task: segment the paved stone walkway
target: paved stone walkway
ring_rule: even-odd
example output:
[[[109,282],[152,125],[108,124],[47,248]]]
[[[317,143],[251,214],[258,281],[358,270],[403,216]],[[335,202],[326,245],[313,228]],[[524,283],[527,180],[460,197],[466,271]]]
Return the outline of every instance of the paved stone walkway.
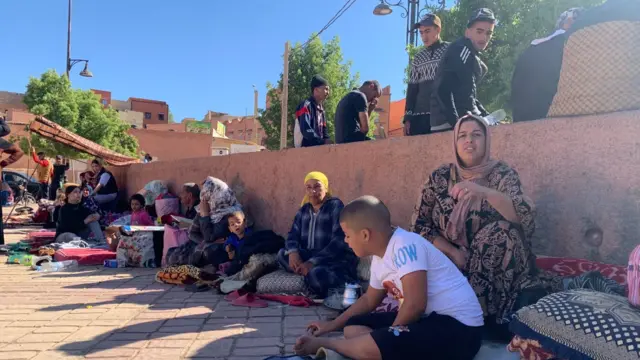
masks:
[[[292,345],[311,320],[334,314],[324,307],[299,308],[273,303],[267,308],[251,309],[232,306],[214,292],[194,293],[186,292],[183,288],[154,282],[154,269],[109,269],[97,266],[83,267],[74,272],[40,274],[20,265],[6,265],[6,257],[0,255],[0,359],[35,359],[39,360],[68,359],[168,359],[201,358],[237,360],[262,359],[269,355],[290,353]]]

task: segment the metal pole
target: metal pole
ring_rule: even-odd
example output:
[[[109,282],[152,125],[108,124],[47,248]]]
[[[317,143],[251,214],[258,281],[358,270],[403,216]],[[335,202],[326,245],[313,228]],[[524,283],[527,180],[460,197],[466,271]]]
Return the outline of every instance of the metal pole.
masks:
[[[66,67],[66,75],[69,80],[70,64],[70,58],[71,36],[71,27],[72,5],[72,0],[68,0],[68,27],[67,42],[67,46]]]
[[[418,6],[417,2],[419,1],[415,0],[409,0],[409,13],[408,15],[410,20],[409,23],[409,29],[408,27],[409,35],[409,43],[413,46],[417,45],[416,44],[416,38],[415,36],[416,32],[417,31],[413,30],[413,26],[417,23],[417,11],[416,7]]]
[[[254,88],[254,137],[255,141],[254,142],[259,145],[258,140],[258,90]]]
[[[282,88],[281,109],[281,127],[280,150],[285,149],[287,145],[287,122],[288,100],[288,90],[289,68],[289,57],[290,45],[288,40],[285,45],[284,62],[284,68]]]
[[[4,245],[5,244],[4,233],[4,223],[3,210],[1,204],[0,205],[0,245]],[[3,177],[2,175],[3,169],[0,168],[0,184],[4,183],[3,182]],[[1,185],[0,187],[1,189]]]

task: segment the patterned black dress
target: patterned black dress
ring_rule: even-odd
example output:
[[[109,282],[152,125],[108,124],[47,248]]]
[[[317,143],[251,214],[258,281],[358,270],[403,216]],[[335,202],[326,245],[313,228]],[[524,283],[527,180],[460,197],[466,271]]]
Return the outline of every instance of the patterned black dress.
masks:
[[[512,199],[515,211],[519,219],[519,224],[509,222],[484,199],[480,211],[470,213],[466,222],[468,260],[463,270],[478,297],[485,316],[495,316],[497,323],[507,322],[518,296],[523,289],[537,287],[553,290],[559,287],[559,280],[549,276],[550,284],[543,280],[535,265],[535,257],[531,249],[531,238],[535,229],[535,208],[532,201],[524,195],[518,174],[505,163],[499,162],[487,176],[488,187],[506,194]],[[456,202],[449,194],[449,187],[453,185],[452,170],[455,178],[455,165],[445,164],[432,173],[425,184],[413,213],[411,230],[432,241],[434,236],[440,236],[448,240],[445,235],[445,229]],[[472,219],[479,219],[479,226],[474,232]]]

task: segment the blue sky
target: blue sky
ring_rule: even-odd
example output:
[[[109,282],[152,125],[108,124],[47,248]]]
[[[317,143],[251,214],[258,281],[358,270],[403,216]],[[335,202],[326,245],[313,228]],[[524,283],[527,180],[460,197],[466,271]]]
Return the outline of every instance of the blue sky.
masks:
[[[324,25],[346,1],[340,0],[314,1],[308,0],[192,0],[188,1],[114,0],[105,1],[74,0],[71,58],[89,59],[94,78],[79,77],[82,64],[75,65],[71,74],[72,86],[84,89],[94,88],[111,91],[114,99],[124,100],[130,96],[167,101],[177,122],[185,117],[201,118],[209,110],[241,115],[253,113],[253,83],[258,87],[260,94],[259,106],[264,107],[265,85],[267,81],[275,82],[282,70],[282,57],[285,41],[302,42]],[[0,2],[0,13],[4,15],[0,26],[2,83],[0,90],[23,92],[30,76],[38,76],[49,68],[63,72],[66,55],[67,0],[21,0]],[[338,34],[345,58],[353,61],[352,71],[359,71],[362,79],[377,79],[384,85],[391,85],[393,101],[404,97],[403,72],[407,59],[405,51],[405,19],[401,18],[399,9],[389,16],[373,16],[372,11],[379,0],[358,0],[355,4],[320,37],[325,41]]]

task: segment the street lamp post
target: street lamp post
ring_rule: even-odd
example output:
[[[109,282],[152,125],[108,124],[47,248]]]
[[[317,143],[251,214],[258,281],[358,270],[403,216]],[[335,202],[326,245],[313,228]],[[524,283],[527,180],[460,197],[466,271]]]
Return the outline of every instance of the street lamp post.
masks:
[[[89,72],[88,65],[88,60],[84,59],[70,59],[71,53],[71,38],[72,0],[68,0],[68,21],[67,46],[66,67],[65,65],[66,75],[69,79],[69,73],[72,67],[76,64],[80,62],[84,62],[85,64],[84,68],[79,75],[85,77],[94,77],[90,70]]]
[[[429,10],[426,8],[420,8],[420,0],[407,0],[407,4],[406,7],[402,0],[395,3],[384,0],[380,0],[380,4],[375,7],[373,11],[374,15],[382,16],[391,14],[393,12],[392,7],[398,7],[402,9],[401,17],[407,19],[406,32],[406,44],[409,45],[417,46],[417,29],[414,29],[415,24],[419,22],[422,11]],[[444,9],[445,5],[445,0],[436,0],[441,9]]]

